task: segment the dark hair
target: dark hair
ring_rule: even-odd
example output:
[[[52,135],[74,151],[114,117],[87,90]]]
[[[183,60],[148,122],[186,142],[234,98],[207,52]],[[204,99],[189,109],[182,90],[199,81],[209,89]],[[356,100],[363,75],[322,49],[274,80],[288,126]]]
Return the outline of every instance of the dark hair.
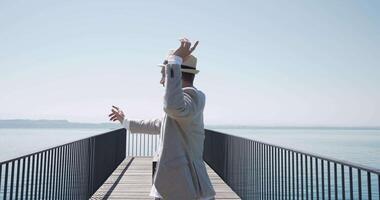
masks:
[[[195,75],[190,73],[182,72],[182,79],[185,81],[189,82],[193,84],[195,76]]]

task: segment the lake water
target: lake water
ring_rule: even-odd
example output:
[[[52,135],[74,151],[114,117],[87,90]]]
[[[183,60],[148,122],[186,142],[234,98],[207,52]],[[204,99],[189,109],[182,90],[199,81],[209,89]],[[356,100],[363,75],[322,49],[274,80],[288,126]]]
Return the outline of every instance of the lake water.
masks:
[[[223,129],[212,129],[214,130],[255,140],[265,142],[308,152],[352,162],[358,163],[380,169],[380,129],[370,130],[346,129],[278,129],[274,128],[256,129],[231,129],[225,128]]]
[[[35,152],[77,140],[95,135],[110,131],[110,129],[0,129],[0,161],[3,161]]]
[[[358,163],[376,168],[380,168],[380,130],[370,130],[314,129],[252,129],[224,128],[222,129],[212,129],[214,130],[269,143],[279,145],[336,158]],[[0,161],[6,160],[62,144],[110,131],[110,129],[0,129]]]

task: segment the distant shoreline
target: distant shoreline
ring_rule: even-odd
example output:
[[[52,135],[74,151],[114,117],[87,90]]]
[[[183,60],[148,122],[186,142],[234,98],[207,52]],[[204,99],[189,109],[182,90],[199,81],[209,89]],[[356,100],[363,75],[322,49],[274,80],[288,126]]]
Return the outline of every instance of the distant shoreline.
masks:
[[[71,122],[67,120],[46,120],[44,119],[40,120],[18,119],[8,119],[4,120],[0,120],[0,129],[20,129],[24,128],[43,129],[55,128],[62,129],[84,129],[89,128],[94,129],[101,129],[103,128],[108,129],[112,129],[121,128],[120,123],[91,123]],[[380,127],[356,126],[357,127],[331,126],[268,126],[246,125],[205,125],[205,129],[308,129],[344,130],[380,130]]]
[[[88,128],[95,129],[99,129],[106,128],[104,129],[113,128],[121,128],[121,126],[117,123],[86,123],[70,122],[67,120],[38,120],[18,119],[11,119],[7,120],[0,120],[0,128],[15,129],[29,128],[34,129],[47,129],[51,128],[68,129],[84,129]]]

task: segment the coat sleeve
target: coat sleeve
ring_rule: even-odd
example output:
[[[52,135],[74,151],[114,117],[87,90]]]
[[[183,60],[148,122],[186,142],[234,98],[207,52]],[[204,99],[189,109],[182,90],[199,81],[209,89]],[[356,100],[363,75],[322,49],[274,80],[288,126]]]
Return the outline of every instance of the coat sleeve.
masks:
[[[126,119],[125,121],[124,119],[123,125],[126,129],[130,131],[130,133],[137,133],[156,134],[160,134],[161,125],[161,121],[160,119],[144,120],[140,120]]]
[[[167,64],[165,67],[165,83],[164,106],[164,110],[167,115],[175,119],[186,118],[193,116],[197,110],[197,94],[195,90],[189,89],[184,91],[182,88],[182,75],[179,64]]]

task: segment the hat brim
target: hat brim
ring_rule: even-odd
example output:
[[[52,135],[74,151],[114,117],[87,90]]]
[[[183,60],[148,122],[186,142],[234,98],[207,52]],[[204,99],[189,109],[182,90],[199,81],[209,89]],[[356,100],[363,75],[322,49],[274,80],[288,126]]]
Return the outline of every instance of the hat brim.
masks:
[[[194,74],[198,74],[199,72],[199,70],[193,69],[181,69],[181,72],[189,73]],[[165,65],[163,64],[159,64],[156,66],[161,67],[165,67]]]

